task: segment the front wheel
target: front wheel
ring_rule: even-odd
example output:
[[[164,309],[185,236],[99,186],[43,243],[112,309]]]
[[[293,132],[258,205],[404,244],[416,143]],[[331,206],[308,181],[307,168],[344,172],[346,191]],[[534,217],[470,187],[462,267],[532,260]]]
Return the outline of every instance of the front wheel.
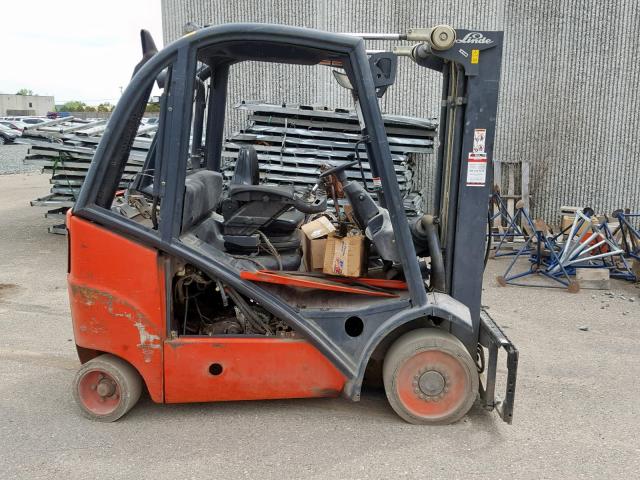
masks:
[[[142,387],[142,379],[137,370],[124,360],[109,354],[103,354],[89,361],[81,366],[76,375],[73,382],[73,395],[85,416],[103,422],[114,422],[130,410],[140,398]]]
[[[450,424],[462,418],[469,410],[476,399],[479,385],[479,377],[475,363],[461,341],[449,333],[434,328],[414,330],[403,335],[394,342],[385,356],[383,368],[383,378],[388,401],[397,414],[406,421],[413,424]]]
[[[6,142],[5,138],[1,136],[0,137],[0,145],[4,145]]]

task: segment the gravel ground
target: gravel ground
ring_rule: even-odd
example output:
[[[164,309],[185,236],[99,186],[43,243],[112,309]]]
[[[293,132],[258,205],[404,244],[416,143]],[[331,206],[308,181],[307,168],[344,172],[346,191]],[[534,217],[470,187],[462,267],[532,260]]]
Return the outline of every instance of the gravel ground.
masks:
[[[41,168],[32,165],[24,164],[24,159],[28,151],[28,146],[24,145],[2,145],[0,148],[0,175],[5,174],[11,174],[37,171]]]
[[[468,416],[457,424],[444,427],[422,427],[405,424],[391,411],[382,392],[366,391],[360,404],[339,399],[243,402],[162,406],[145,399],[116,424],[98,424],[82,418],[71,397],[70,383],[78,364],[74,349],[65,286],[66,238],[48,234],[42,209],[29,207],[29,200],[48,190],[48,177],[38,174],[0,176],[0,327],[0,438],[4,439],[0,456],[0,478],[155,478],[262,478],[266,479],[393,478],[635,478],[640,467],[640,381],[640,291],[632,284],[613,281],[611,294],[586,290],[574,295],[560,290],[496,286],[494,279],[506,266],[504,259],[490,262],[486,275],[483,302],[521,351],[514,424],[509,427],[492,414],[474,406]]]

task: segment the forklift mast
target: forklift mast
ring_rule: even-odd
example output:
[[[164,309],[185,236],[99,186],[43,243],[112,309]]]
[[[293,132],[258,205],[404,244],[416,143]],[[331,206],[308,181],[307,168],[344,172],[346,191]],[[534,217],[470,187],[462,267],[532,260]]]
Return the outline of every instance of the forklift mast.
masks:
[[[486,228],[487,203],[493,182],[493,172],[492,165],[502,53],[503,32],[456,30],[457,38],[453,48],[442,51],[432,51],[430,55],[420,57],[421,49],[414,50],[417,64],[442,72],[443,83],[441,103],[440,127],[434,196],[434,215],[440,220],[440,238],[444,252],[447,293],[464,304],[470,309],[475,332],[479,331]],[[455,335],[464,338],[466,333],[458,330]]]

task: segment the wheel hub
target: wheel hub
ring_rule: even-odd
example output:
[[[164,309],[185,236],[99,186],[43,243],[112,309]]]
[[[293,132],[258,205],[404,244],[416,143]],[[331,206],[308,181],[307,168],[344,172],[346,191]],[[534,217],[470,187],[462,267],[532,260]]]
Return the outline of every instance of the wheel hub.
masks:
[[[97,369],[85,372],[77,381],[78,397],[84,408],[92,414],[98,416],[111,414],[118,407],[121,402],[121,388],[115,380],[108,372]]]
[[[100,397],[110,397],[114,395],[116,391],[116,384],[111,380],[107,378],[102,378],[98,383],[96,387],[96,391]]]
[[[440,395],[443,391],[445,387],[445,380],[443,376],[438,372],[434,370],[429,370],[421,375],[418,381],[418,385],[420,390],[424,395],[431,396],[435,396]]]

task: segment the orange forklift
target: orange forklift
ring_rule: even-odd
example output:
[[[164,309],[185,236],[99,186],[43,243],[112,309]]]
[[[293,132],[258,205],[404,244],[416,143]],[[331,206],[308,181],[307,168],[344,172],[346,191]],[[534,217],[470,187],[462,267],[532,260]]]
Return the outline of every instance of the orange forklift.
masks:
[[[460,420],[477,400],[484,409],[497,411],[505,422],[512,422],[518,352],[480,305],[487,208],[492,180],[491,168],[502,51],[502,32],[456,30],[447,26],[412,30],[403,34],[339,34],[279,25],[233,24],[197,29],[158,52],[148,32],[141,31],[143,58],[109,121],[75,205],[66,218],[69,235],[68,284],[76,347],[82,364],[73,382],[73,394],[84,415],[99,421],[116,421],[134,406],[145,388],[154,402],[173,403],[343,396],[358,402],[364,381],[384,386],[389,403],[402,419],[415,424],[446,424]],[[339,85],[349,90],[360,129],[350,157],[338,163],[319,158],[317,184],[306,190],[262,182],[255,148],[243,147],[238,154],[232,177],[225,177],[221,170],[229,74],[245,61],[331,68]],[[404,209],[378,101],[395,80],[399,56],[408,56],[417,66],[442,73],[442,100],[436,174],[433,187],[434,211],[410,218]],[[305,270],[301,252],[301,226],[321,217],[332,223],[338,240],[358,231],[364,241],[363,272],[355,278]],[[122,189],[121,185],[142,116],[155,88],[161,89],[159,125],[139,173]],[[498,352],[507,353],[503,397],[496,396]],[[388,51],[367,51],[367,39],[406,42]],[[339,213],[326,216],[329,205]]]

